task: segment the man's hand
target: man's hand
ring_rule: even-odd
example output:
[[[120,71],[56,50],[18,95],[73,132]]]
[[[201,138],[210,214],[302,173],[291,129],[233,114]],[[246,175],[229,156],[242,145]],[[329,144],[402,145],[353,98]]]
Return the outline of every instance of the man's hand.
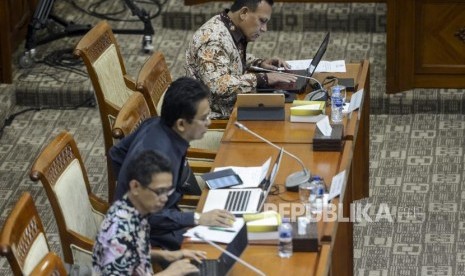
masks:
[[[197,273],[199,272],[197,267],[192,264],[191,264],[189,259],[183,259],[172,263],[164,270],[162,272],[155,274],[157,275],[162,276],[180,276],[187,275],[191,273]]]
[[[155,260],[163,260],[167,262],[171,263],[178,260],[186,258],[192,259],[200,263],[202,259],[206,259],[206,253],[205,251],[185,249],[173,251],[154,249],[152,249],[151,255],[153,256]]]
[[[211,226],[230,227],[232,226],[235,219],[234,215],[229,212],[225,210],[217,209],[204,213],[202,213],[200,217],[199,222],[200,225]]]
[[[292,75],[281,73],[266,73],[268,78],[268,85],[273,85],[279,83],[292,83],[296,81],[297,79],[298,78]]]
[[[287,70],[291,69],[290,65],[283,59],[275,57],[276,58],[272,58],[263,60],[259,66],[266,69],[274,70],[278,70],[278,68],[282,67],[286,70]]]

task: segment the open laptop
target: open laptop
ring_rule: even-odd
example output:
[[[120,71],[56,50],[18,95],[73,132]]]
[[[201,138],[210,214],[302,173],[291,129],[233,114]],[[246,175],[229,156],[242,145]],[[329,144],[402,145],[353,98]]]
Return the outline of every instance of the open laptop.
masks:
[[[216,209],[224,209],[236,215],[240,215],[248,213],[256,213],[261,211],[268,195],[273,185],[281,163],[283,152],[282,147],[269,174],[262,183],[260,187],[254,188],[223,189],[209,190],[203,209],[203,212],[207,212]]]
[[[329,42],[330,33],[328,32],[319,47],[313,58],[310,63],[308,68],[305,70],[292,70],[285,71],[293,74],[305,76],[312,77],[318,65],[322,59],[325,53],[328,46]],[[276,90],[284,90],[289,92],[298,93],[303,93],[309,80],[305,78],[297,78],[296,83],[280,83],[269,87],[263,88],[257,88],[257,92],[268,92]]]
[[[218,259],[209,259],[203,260],[200,264],[193,262],[199,269],[199,274],[194,275],[207,276],[216,276],[214,275],[222,276],[226,275],[230,271],[234,264],[235,264],[236,260],[225,253],[222,253]],[[245,222],[243,226],[234,238],[227,246],[225,250],[239,258],[240,256],[247,246],[248,242],[247,229]]]

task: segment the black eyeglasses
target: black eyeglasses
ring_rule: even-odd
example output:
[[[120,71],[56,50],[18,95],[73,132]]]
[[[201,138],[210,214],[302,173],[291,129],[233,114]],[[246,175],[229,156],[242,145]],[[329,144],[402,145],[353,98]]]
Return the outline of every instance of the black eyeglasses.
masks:
[[[154,193],[159,197],[164,195],[169,196],[175,191],[175,188],[165,189],[166,188],[158,189],[153,189],[147,186],[148,187],[144,187]]]

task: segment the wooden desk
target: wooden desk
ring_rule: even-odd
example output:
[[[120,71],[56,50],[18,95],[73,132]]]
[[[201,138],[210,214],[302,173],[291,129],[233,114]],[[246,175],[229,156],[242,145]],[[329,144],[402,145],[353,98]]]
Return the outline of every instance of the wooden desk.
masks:
[[[292,125],[303,125],[301,131],[308,130],[310,124],[300,124],[287,122],[271,122],[266,128],[260,125],[269,122],[246,122],[247,126],[272,141],[279,141],[278,145],[300,158],[313,175],[321,175],[328,187],[335,175],[344,170],[346,171],[345,184],[341,192],[341,196],[332,201],[346,220],[350,218],[350,205],[355,198],[364,196],[363,191],[367,190],[368,184],[368,158],[363,160],[368,153],[367,148],[368,142],[369,112],[369,66],[368,61],[364,61],[359,64],[350,65],[351,70],[357,77],[357,89],[365,87],[366,91],[362,107],[359,111],[354,113],[346,122],[351,132],[346,138],[342,152],[314,152],[310,140],[298,143],[298,135],[292,136],[293,129]],[[319,221],[318,226],[320,241],[320,251],[313,253],[296,253],[289,259],[282,259],[277,256],[277,245],[260,245],[250,244],[241,257],[269,275],[329,275],[353,275],[353,226],[351,222],[339,220],[333,221]],[[257,140],[252,136],[243,131],[236,130],[233,124],[236,118],[232,117],[227,126],[226,133],[223,139],[212,167],[233,166],[256,166],[261,164],[270,156],[277,156],[277,149]],[[284,187],[285,179],[289,174],[302,169],[298,162],[288,155],[284,155],[275,183],[276,189],[267,197],[266,204],[273,204],[280,210],[279,206],[289,206],[281,208],[282,212],[289,212],[292,204],[299,204],[298,193],[286,191]],[[183,248],[195,248],[207,251],[210,258],[216,257],[221,253],[207,245],[201,244],[184,243]],[[254,273],[242,265],[236,263],[230,275],[254,275]],[[201,210],[208,192],[204,191],[197,209]],[[283,136],[283,130],[287,128],[290,136]],[[241,132],[252,137],[255,140],[242,136]],[[256,124],[252,126],[247,123]]]
[[[311,143],[316,129],[316,124],[308,123],[293,123],[289,121],[290,113],[290,108],[291,104],[286,104],[285,117],[285,121],[241,121],[241,123],[259,135],[275,143]],[[320,73],[315,77],[321,81],[329,75],[344,78],[353,78],[355,81],[355,92],[364,88],[364,104],[363,108],[368,111],[362,119],[369,121],[369,95],[370,91],[369,82],[369,62],[366,59],[358,64],[346,64],[347,72],[343,73]],[[230,118],[222,140],[224,142],[241,142],[254,143],[262,141],[248,133],[235,127],[234,123],[237,119],[237,109],[235,108]],[[343,121],[345,134],[352,140],[355,133],[358,133],[358,121],[361,118],[357,110],[349,119],[346,115]],[[364,138],[368,139],[368,132],[363,132]],[[330,106],[327,106],[326,114],[330,114]]]

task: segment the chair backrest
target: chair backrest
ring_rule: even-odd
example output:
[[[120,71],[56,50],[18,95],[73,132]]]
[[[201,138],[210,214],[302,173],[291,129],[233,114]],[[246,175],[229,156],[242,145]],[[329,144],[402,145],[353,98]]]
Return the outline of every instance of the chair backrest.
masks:
[[[30,276],[38,276],[61,275],[73,275],[72,273],[68,274],[68,273],[63,262],[59,256],[52,252],[49,252],[36,266],[32,272],[31,271]]]
[[[165,92],[172,82],[172,78],[168,66],[162,53],[158,51],[152,54],[148,60],[144,64],[139,73],[136,83],[136,89],[143,94],[152,116],[160,115],[162,99]]]
[[[46,238],[44,228],[32,198],[30,194],[26,192],[20,198],[7,218],[0,235],[0,254],[7,258],[14,275],[29,275],[34,268],[44,256],[48,254],[50,251]]]
[[[121,139],[128,135],[138,128],[143,121],[151,116],[147,103],[144,97],[141,93],[133,93],[124,105],[116,118],[115,122],[113,126],[112,134],[115,139]]]
[[[75,141],[71,135],[66,132],[61,132],[54,140],[49,143],[36,159],[32,167],[30,174],[30,178],[34,181],[40,181],[46,192],[55,216],[59,231],[63,252],[65,262],[72,264],[90,264],[93,243],[108,206],[105,202],[92,193],[90,187],[88,177],[80,154]]]
[[[82,37],[74,49],[74,54],[81,57],[85,64],[94,89],[101,117],[106,153],[114,143],[111,132],[114,121],[120,109],[130,96],[135,90],[135,83],[127,74],[123,59],[118,44],[109,24],[105,21],[101,21]],[[113,175],[111,172],[111,162],[107,159],[108,179],[108,184],[114,183]],[[112,201],[114,191],[109,189],[109,202]]]

